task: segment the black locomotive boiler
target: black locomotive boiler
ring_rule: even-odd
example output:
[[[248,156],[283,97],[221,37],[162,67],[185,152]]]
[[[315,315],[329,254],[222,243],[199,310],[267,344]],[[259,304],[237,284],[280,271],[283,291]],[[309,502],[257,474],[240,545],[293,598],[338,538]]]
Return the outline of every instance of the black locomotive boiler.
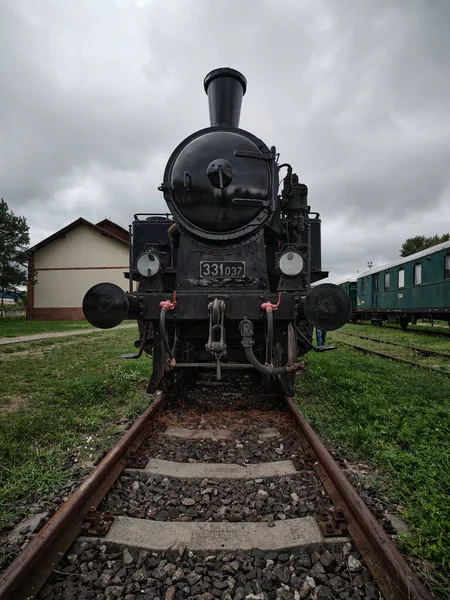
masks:
[[[307,186],[301,183],[289,164],[281,164],[275,146],[269,147],[253,134],[239,128],[241,103],[247,84],[245,77],[234,69],[222,68],[210,72],[203,82],[208,97],[211,126],[193,133],[174,150],[168,161],[160,188],[170,211],[167,215],[135,215],[130,246],[130,292],[110,283],[100,283],[88,291],[83,302],[84,315],[93,325],[102,328],[113,328],[127,318],[137,319],[140,327],[139,351],[129,358],[138,358],[145,352],[153,355],[153,370],[147,392],[171,389],[175,376],[205,369],[213,370],[218,380],[228,371],[250,369],[279,381],[288,395],[292,395],[295,374],[304,364],[298,358],[314,348],[311,342],[313,326],[328,330],[338,329],[348,320],[351,308],[349,296],[334,284],[311,285],[329,275],[321,269],[320,215],[311,211],[307,199]],[[280,192],[280,172],[284,175]],[[136,292],[132,281],[138,282]]]

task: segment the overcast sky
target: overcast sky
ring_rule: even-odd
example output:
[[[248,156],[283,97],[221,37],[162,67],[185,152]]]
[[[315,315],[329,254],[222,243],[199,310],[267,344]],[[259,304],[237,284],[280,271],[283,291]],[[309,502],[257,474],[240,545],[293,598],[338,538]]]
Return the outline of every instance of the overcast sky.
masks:
[[[195,130],[209,125],[207,99],[203,89],[203,77],[212,69],[228,65],[243,72],[249,84],[243,102],[241,126],[275,147],[309,187],[309,203],[322,217],[323,266],[335,281],[367,268],[369,259],[378,265],[397,259],[402,242],[409,236],[450,232],[450,0],[0,0],[0,194],[16,213],[27,217],[33,245],[80,216],[95,222],[107,217],[126,227],[135,213],[166,210],[158,188],[168,156],[177,144]]]

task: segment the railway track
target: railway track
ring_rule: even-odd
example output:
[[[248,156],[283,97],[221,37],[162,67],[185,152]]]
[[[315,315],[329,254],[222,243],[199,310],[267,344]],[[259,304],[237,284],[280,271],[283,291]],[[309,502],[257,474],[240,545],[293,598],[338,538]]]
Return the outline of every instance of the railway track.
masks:
[[[417,348],[408,346],[394,342],[376,339],[364,336],[359,336],[355,334],[345,333],[339,333],[338,341],[343,344],[351,347],[361,352],[385,358],[412,366],[417,367],[449,376],[450,354],[443,353],[422,348]],[[380,351],[353,343],[341,337],[346,336],[357,338],[371,342],[380,343],[402,348],[411,351],[416,352],[419,361],[421,356],[426,358],[432,356],[448,359],[449,365],[435,366],[414,361],[401,356]]]
[[[413,328],[403,329],[397,324],[384,323],[383,328],[399,330],[403,333],[407,333],[438,337],[450,337],[450,331],[444,331],[442,327],[439,331],[437,327],[434,331],[423,329]],[[366,325],[369,323],[361,322],[355,322],[354,325]]]
[[[245,383],[219,389],[209,380],[190,390],[189,385],[173,398],[161,394],[46,525],[35,536],[0,578],[0,599],[106,598],[175,600],[179,598],[257,600],[297,600],[301,598],[378,598],[380,590],[386,599],[423,599],[431,597],[397,550],[386,530],[393,529],[378,505],[373,515],[290,398],[279,398],[271,391],[258,389],[249,377]]]
[[[443,352],[422,348],[411,346],[381,339],[374,338],[345,332],[345,335],[348,336],[370,341],[376,342],[408,349],[409,350],[416,352],[420,355],[427,357],[430,356],[435,356],[450,359],[450,354]]]

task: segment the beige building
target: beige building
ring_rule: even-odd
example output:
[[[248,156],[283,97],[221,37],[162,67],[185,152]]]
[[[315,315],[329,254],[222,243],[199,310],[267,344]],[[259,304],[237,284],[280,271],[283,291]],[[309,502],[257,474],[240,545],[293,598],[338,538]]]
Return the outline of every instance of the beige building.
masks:
[[[129,284],[123,273],[129,271],[129,231],[106,219],[96,224],[91,223],[81,217],[72,223],[36,245],[30,251],[27,318],[32,319],[83,319],[82,304],[83,298],[88,289],[98,283],[105,281],[115,283],[127,291]]]

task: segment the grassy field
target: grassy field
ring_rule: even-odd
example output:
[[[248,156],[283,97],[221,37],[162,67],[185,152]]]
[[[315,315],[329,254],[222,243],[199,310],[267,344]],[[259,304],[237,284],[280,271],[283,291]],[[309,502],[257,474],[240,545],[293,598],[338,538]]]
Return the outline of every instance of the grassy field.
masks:
[[[380,483],[393,503],[402,507],[401,516],[409,524],[410,532],[401,537],[403,551],[426,560],[444,572],[450,568],[450,535],[449,522],[450,506],[449,485],[450,461],[449,446],[450,424],[450,380],[444,376],[416,369],[381,358],[364,355],[338,343],[338,350],[319,355],[310,353],[307,374],[299,380],[296,395],[297,403],[316,431],[341,447],[347,457],[362,460],[381,469]],[[333,343],[333,333],[326,339]]]
[[[6,338],[44,333],[67,331],[74,331],[87,328],[92,328],[92,325],[86,321],[55,321],[27,320],[23,317],[2,317],[0,320],[0,338]]]
[[[74,477],[67,464],[79,464],[84,460],[94,459],[111,446],[123,430],[118,422],[122,417],[131,417],[140,413],[149,405],[149,399],[142,392],[149,377],[151,363],[147,357],[137,361],[128,361],[117,358],[120,353],[134,351],[133,342],[137,336],[137,328],[62,339],[13,345],[0,348],[0,511],[0,526],[5,526],[21,511],[17,502],[25,502],[30,495],[35,497]]]

